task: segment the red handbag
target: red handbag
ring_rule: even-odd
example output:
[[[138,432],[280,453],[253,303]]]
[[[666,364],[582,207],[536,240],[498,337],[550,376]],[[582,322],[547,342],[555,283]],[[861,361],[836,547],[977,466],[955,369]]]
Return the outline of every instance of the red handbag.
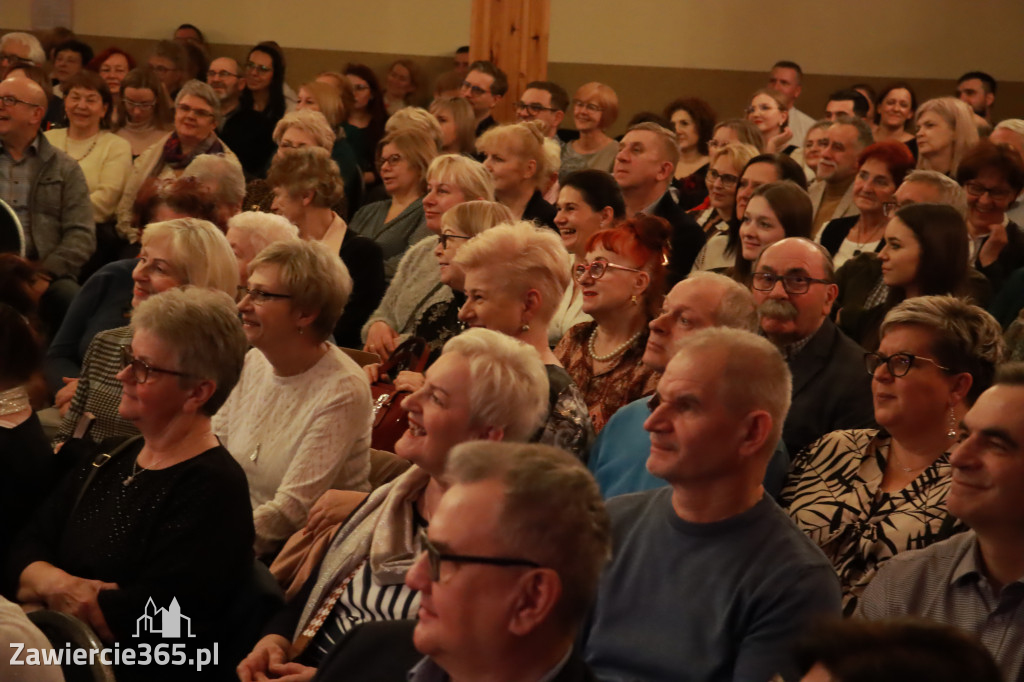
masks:
[[[370,385],[373,402],[373,423],[371,448],[393,452],[395,444],[407,428],[406,412],[401,409],[401,402],[409,391],[397,391],[393,382],[399,371],[424,372],[429,356],[429,350],[426,340],[420,337],[412,337],[396,347],[393,353],[379,368],[379,380]]]

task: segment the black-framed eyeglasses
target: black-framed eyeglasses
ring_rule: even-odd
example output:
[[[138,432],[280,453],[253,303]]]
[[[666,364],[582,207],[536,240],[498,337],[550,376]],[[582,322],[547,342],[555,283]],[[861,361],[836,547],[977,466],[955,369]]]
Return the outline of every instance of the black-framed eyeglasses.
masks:
[[[968,195],[975,198],[979,198],[987,193],[992,201],[1003,201],[1014,197],[1012,190],[1006,189],[1000,189],[987,187],[981,183],[974,181],[968,181],[963,186]]]
[[[262,306],[268,301],[276,299],[289,299],[293,296],[289,294],[281,294],[268,292],[257,289],[250,289],[244,286],[239,285],[237,288],[238,294],[240,299],[249,296],[253,304]]]
[[[130,346],[126,345],[120,347],[121,365],[121,370],[131,367],[131,374],[132,378],[136,384],[143,384],[147,382],[150,374],[154,372],[189,378],[197,378],[193,375],[178,371],[165,369],[151,365],[143,360],[134,357]]]
[[[9,53],[0,53],[0,62],[8,65],[9,66],[25,66],[34,65],[34,63],[31,59],[25,58],[15,54]]]
[[[812,284],[831,284],[831,280],[813,278],[802,275],[781,275],[765,272],[757,272],[752,275],[752,288],[759,291],[768,292],[773,290],[777,282],[781,281],[787,294],[802,294],[807,292]]]
[[[385,166],[385,165],[393,167],[397,165],[403,161],[404,157],[400,154],[396,153],[386,157],[382,157],[379,161],[379,166],[382,170]]]
[[[723,174],[712,168],[707,173],[707,185],[713,185],[715,181],[721,181],[723,186],[726,188],[735,187],[739,180],[739,176],[732,174]]]
[[[192,114],[199,118],[214,118],[214,113],[209,110],[195,108],[180,102],[176,107],[177,111],[185,115]]]
[[[559,110],[553,107],[547,107],[537,103],[528,103],[521,101],[517,101],[515,104],[516,111],[520,111],[524,109],[528,110],[532,114],[537,115],[544,111],[554,112]]]
[[[540,564],[527,559],[503,557],[490,557],[442,553],[429,539],[425,530],[421,530],[418,537],[421,552],[427,553],[429,576],[432,582],[438,582],[440,578],[440,568],[442,560],[457,563],[472,563],[506,567],[542,568]]]
[[[23,100],[20,99],[11,95],[6,95],[4,96],[0,96],[0,103],[2,103],[5,108],[9,107],[13,107],[17,104],[22,104],[31,107],[41,107],[41,105]]]
[[[273,71],[273,67],[257,64],[251,61],[250,61],[245,64],[245,69],[249,71],[254,71],[258,72],[262,74],[266,74]]]
[[[463,81],[461,85],[462,89],[467,90],[474,96],[479,96],[490,93],[488,92],[490,91],[481,87],[468,82],[469,81]]]
[[[224,70],[217,71],[215,70],[210,70],[206,73],[209,80],[215,77],[218,77],[222,79],[233,78],[239,78],[239,74],[234,73]]]
[[[442,233],[438,235],[438,240],[442,249],[447,249],[449,240],[467,240],[471,239],[471,237],[459,235],[448,233]]]
[[[608,269],[615,269],[633,272],[642,272],[641,269],[623,266],[612,263],[603,258],[598,258],[589,263],[580,263],[575,265],[573,269],[573,275],[577,282],[582,282],[587,275],[594,280],[598,280],[602,278]]]
[[[941,365],[933,359],[908,353],[896,353],[888,357],[876,352],[866,352],[864,356],[865,367],[869,375],[873,376],[879,367],[885,365],[890,375],[894,377],[902,377],[906,375],[918,360],[929,362],[941,370],[947,372],[952,370]]]

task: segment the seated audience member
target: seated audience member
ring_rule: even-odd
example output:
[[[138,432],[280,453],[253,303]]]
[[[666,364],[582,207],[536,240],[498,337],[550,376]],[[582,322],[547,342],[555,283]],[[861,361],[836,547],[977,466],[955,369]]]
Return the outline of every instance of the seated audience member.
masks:
[[[515,218],[533,222],[556,230],[554,220],[557,212],[554,206],[544,200],[541,189],[546,186],[549,174],[548,161],[544,151],[545,138],[542,123],[522,123],[492,127],[477,139],[477,149],[484,157],[483,163],[494,179],[496,200],[508,206]]]
[[[120,104],[123,94],[121,84],[129,72],[136,67],[136,62],[132,56],[118,47],[109,47],[95,56],[87,65],[88,69],[98,74],[106,85],[110,93],[112,102],[109,106],[110,117],[109,126],[113,131],[125,123],[124,119],[119,117],[121,111]]]
[[[33,65],[41,67],[45,66],[47,59],[46,53],[38,39],[33,34],[22,32],[9,32],[0,37],[0,77],[9,69],[18,65]]]
[[[558,136],[558,130],[564,120],[569,104],[569,96],[563,87],[556,83],[549,81],[534,81],[527,84],[519,100],[515,105],[517,118],[519,122],[539,121],[544,125],[544,135],[557,143],[561,149],[564,144]]]
[[[795,104],[802,92],[802,84],[803,72],[799,64],[793,61],[783,60],[775,63],[770,73],[767,86],[774,91],[782,96],[788,113],[787,127],[793,132],[791,143],[798,147],[802,146],[808,130],[814,123],[815,119],[796,108]]]
[[[812,217],[811,203],[806,191],[793,182],[781,181],[758,186],[749,199],[739,228],[739,246],[731,272],[734,276],[743,271],[749,271],[766,247],[788,237],[809,237]],[[736,279],[746,285],[750,278]]]
[[[0,594],[0,644],[6,651],[13,651],[18,647],[39,652],[40,663],[29,668],[32,682],[66,682],[60,665],[52,662],[58,654],[47,637],[29,618],[19,605],[8,600]],[[27,652],[6,657],[0,658],[0,677],[6,680],[27,680],[26,667]]]
[[[172,130],[175,116],[173,104],[163,88],[157,74],[148,68],[130,70],[121,83],[122,97],[117,105],[118,111],[117,117],[120,122],[117,134],[127,140],[131,146],[133,161]]]
[[[936,204],[908,205],[898,210],[885,226],[885,245],[877,257],[873,254],[864,254],[849,262],[837,276],[842,297],[838,314],[839,327],[867,350],[878,348],[880,326],[885,315],[899,302],[916,296],[939,295],[973,296],[976,302],[987,303],[990,291],[984,279],[972,282],[967,261],[968,246],[967,229],[961,216],[952,207]]]
[[[994,104],[997,88],[997,81],[990,75],[981,71],[972,71],[961,76],[957,83],[957,98],[969,106],[973,114],[987,122],[990,117],[991,108]]]
[[[611,172],[619,145],[605,133],[618,117],[619,107],[618,97],[613,89],[606,85],[598,82],[590,82],[579,87],[572,98],[574,126],[579,133],[579,138],[566,143],[562,150],[561,163],[559,179],[562,180],[575,170],[592,169]]]
[[[4,105],[6,123],[0,128],[0,177],[6,178],[0,185],[0,196],[16,214],[24,230],[25,254],[30,260],[40,263],[50,283],[41,302],[43,319],[50,330],[57,329],[78,287],[76,280],[80,270],[93,253],[96,243],[93,213],[85,176],[75,159],[54,147],[40,130],[47,99],[43,89],[33,81],[22,77],[11,77],[0,82],[0,97],[16,99],[13,104]]]
[[[595,232],[613,227],[625,218],[625,206],[620,190],[611,175],[602,171],[587,169],[570,174],[561,185],[555,222],[565,247],[575,261],[582,262],[586,260],[586,245]]]
[[[650,333],[642,362],[656,372],[661,374],[675,353],[675,347],[682,338],[701,329],[711,327],[730,327],[755,332],[758,328],[755,304],[749,290],[730,278],[713,273],[693,273],[672,288],[665,298],[659,315],[649,323]],[[642,426],[650,413],[648,406],[649,398],[641,398],[619,409],[608,422],[591,449],[588,465],[601,487],[603,498],[665,486],[668,482],[649,473],[645,466],[650,447],[650,436]],[[789,457],[780,441],[767,471],[764,484],[771,497],[778,497],[788,468]]]
[[[812,235],[816,236],[828,221],[835,219],[857,215],[858,211],[853,199],[854,183],[858,170],[858,160],[862,152],[873,143],[873,134],[869,126],[860,118],[838,115],[827,133],[828,144],[823,148],[816,174],[818,181],[810,186],[809,191],[814,209],[814,222]]]
[[[210,62],[206,75],[207,82],[213,90],[220,102],[222,118],[216,132],[220,139],[237,154],[247,179],[259,177],[263,174],[269,159],[274,153],[272,138],[274,126],[267,118],[252,110],[241,106],[241,96],[245,89],[245,78],[238,63],[231,57],[218,57]]]
[[[836,91],[830,94],[826,102],[824,118],[834,123],[841,114],[853,118],[857,118],[867,121],[871,121],[870,115],[871,103],[863,94],[851,88]]]
[[[494,194],[493,178],[481,164],[473,159],[457,155],[440,155],[431,162],[426,174],[427,192],[424,198],[426,227],[432,234],[413,245],[402,258],[395,275],[380,304],[363,327],[364,349],[386,360],[397,345],[414,333],[422,325],[434,326],[426,316],[426,311],[433,310],[437,319],[449,317],[462,301],[455,302],[455,292],[439,279],[440,272],[434,252],[442,227],[442,215],[452,207],[466,201],[479,200],[493,202]],[[505,209],[510,221],[512,214]]]
[[[385,293],[385,278],[383,252],[377,242],[349,231],[346,223],[331,207],[337,204],[342,194],[342,181],[336,165],[323,148],[309,147],[281,155],[272,166],[267,179],[275,194],[273,209],[297,226],[301,237],[309,241],[319,241],[339,257],[351,277],[353,288],[332,331],[336,344],[352,348],[359,347],[360,330]]]
[[[968,149],[974,146],[979,140],[977,128],[969,106],[963,102],[952,97],[944,97],[926,101],[916,110],[916,139],[918,146],[918,158],[917,169],[933,170],[954,178],[960,162]]]
[[[181,88],[175,101],[174,130],[152,145],[139,156],[129,177],[117,211],[117,229],[119,234],[131,243],[138,242],[138,230],[131,225],[132,208],[142,183],[148,178],[175,178],[181,175],[194,158],[202,154],[225,154],[238,162],[234,154],[217,136],[215,131],[220,118],[220,102],[210,85],[194,80],[188,82]]]
[[[345,199],[349,208],[344,217],[348,218],[362,204],[363,183],[359,166],[354,150],[345,138],[341,124],[345,119],[347,107],[352,105],[344,103],[345,95],[351,100],[352,96],[350,87],[340,93],[337,87],[326,83],[312,81],[299,86],[296,111],[309,110],[322,113],[332,131],[336,132],[335,141],[330,149],[331,157],[338,165],[345,188]]]
[[[828,316],[837,293],[830,256],[821,246],[803,238],[786,238],[764,249],[755,265],[751,285],[753,296],[758,305],[761,331],[781,352],[793,375],[792,406],[783,429],[783,441],[794,458],[807,446],[825,434],[844,428],[866,428],[873,425],[870,381],[863,371],[863,349],[838,329]]]
[[[951,481],[948,454],[955,444],[956,426],[972,403],[989,385],[1005,350],[997,321],[979,308],[949,296],[923,296],[904,300],[886,315],[877,352],[865,354],[865,362],[872,379],[875,421],[882,428],[831,432],[795,457],[781,502],[798,526],[825,552],[839,576],[844,598],[844,613],[851,615],[861,594],[881,566],[898,552],[922,548],[964,529],[947,515],[945,503]]]
[[[343,71],[353,90],[354,103],[343,126],[346,137],[355,152],[364,176],[364,184],[368,186],[378,181],[375,155],[380,141],[384,134],[384,127],[388,117],[377,77],[369,67],[362,64],[348,64]]]
[[[559,239],[548,230],[523,222],[499,225],[474,236],[462,233],[446,217],[442,240],[447,239],[447,247],[439,245],[437,252],[443,281],[465,292],[465,301],[457,316],[468,328],[481,327],[502,333],[535,347],[544,362],[549,384],[549,408],[540,431],[530,440],[559,447],[584,461],[594,437],[594,431],[586,402],[578,387],[548,345],[550,321],[570,282],[570,267]],[[472,203],[452,208],[450,215],[455,218]]]
[[[287,101],[285,75],[285,62],[283,54],[277,44],[270,41],[266,41],[258,44],[249,51],[244,71],[245,75],[246,87],[240,98],[240,107],[245,110],[251,110],[261,114],[274,126],[287,113],[295,107]]]
[[[134,284],[131,301],[133,309],[152,295],[187,285],[220,290],[234,297],[238,283],[237,265],[229,243],[222,232],[214,225],[204,220],[183,218],[149,224],[142,234],[142,247],[132,274]],[[98,443],[111,436],[132,436],[138,434],[134,423],[116,411],[122,396],[122,383],[116,378],[121,348],[131,343],[133,330],[129,325],[97,332],[85,352],[78,381],[71,393],[70,406],[63,418],[57,439],[64,440],[72,436],[86,412],[95,418],[88,436]]]
[[[875,128],[875,142],[891,140],[905,144],[916,160],[918,155],[918,146],[913,130],[918,101],[914,89],[907,83],[899,81],[884,87],[876,101]]]
[[[168,40],[162,40],[155,45],[147,61],[148,67],[157,74],[168,96],[177,103],[178,92],[188,79],[186,76],[188,67],[188,53],[180,43]]]
[[[375,489],[334,535],[321,561],[316,565],[304,587],[268,625],[268,633],[237,667],[240,681],[260,680],[265,675],[306,674],[310,676],[339,639],[361,623],[410,619],[418,612],[420,593],[404,584],[406,574],[417,559],[416,542],[421,530],[434,518],[446,484],[443,477],[449,452],[456,444],[472,440],[524,442],[541,424],[546,407],[547,381],[542,362],[535,349],[496,332],[474,328],[448,341],[440,358],[427,370],[425,384],[403,400],[402,406],[409,414],[409,427],[395,445],[396,454],[413,465],[397,478]],[[326,510],[320,514],[331,523],[339,522]],[[322,523],[308,525],[313,533]]]
[[[1015,151],[1024,159],[1024,119],[1005,119],[997,124],[988,138],[990,142]],[[1011,204],[1006,213],[1012,221],[1020,225],[1024,225],[1024,191],[1022,191]]]
[[[413,682],[435,679],[485,679],[508,676],[518,680],[580,680],[592,678],[573,641],[596,595],[601,570],[611,556],[611,538],[608,517],[593,481],[580,464],[555,448],[476,442],[455,447],[446,468],[450,483],[423,538],[421,552],[407,574],[406,584],[421,594],[418,620],[412,637],[417,649],[426,656],[409,674]],[[496,602],[512,604],[511,609],[493,609],[488,605]],[[471,526],[463,523],[468,517],[476,520]]]
[[[420,107],[405,107],[389,117],[385,127],[385,132],[390,133],[408,129],[413,129],[425,134],[433,140],[439,150],[443,144],[443,134],[438,121],[429,111]]]
[[[595,430],[599,432],[611,416],[622,406],[654,391],[658,374],[640,363],[647,341],[648,323],[657,314],[665,288],[664,250],[668,239],[668,225],[664,220],[642,215],[624,221],[614,228],[597,232],[587,242],[586,260],[573,266],[573,274],[583,293],[582,310],[594,319],[572,327],[555,348],[555,355],[584,395]]]
[[[1016,151],[984,141],[966,151],[958,167],[956,178],[966,191],[968,207],[967,225],[971,242],[971,263],[992,282],[993,290],[998,291],[1012,271],[1024,266],[1024,231],[1021,226],[1009,219],[1006,214],[1007,209],[1024,188],[1024,162]]]
[[[738,231],[736,240],[729,240],[730,226],[734,219],[736,204],[736,190],[742,170],[758,153],[754,146],[738,143],[730,143],[712,153],[711,167],[706,179],[709,195],[708,208],[695,216],[707,236],[707,241],[694,262],[693,270],[723,271],[734,265],[739,244]]]
[[[118,410],[122,418],[135,425],[142,436],[122,443],[105,462],[89,451],[52,494],[14,547],[10,567],[21,603],[41,603],[84,620],[108,643],[148,642],[169,645],[164,637],[140,627],[136,621],[156,604],[176,606],[188,617],[188,631],[198,639],[188,642],[211,646],[239,623],[228,623],[227,608],[252,573],[253,522],[247,500],[245,475],[210,430],[210,417],[226,399],[242,370],[246,341],[230,295],[194,288],[165,292],[141,303],[132,319],[132,343],[119,349],[122,367],[116,377],[125,386]],[[172,667],[163,668],[120,666],[117,679],[179,679],[181,674]]]
[[[244,172],[237,158],[226,154],[202,154],[195,157],[188,165],[182,174],[182,178],[194,178],[203,188],[210,199],[214,202],[216,218],[212,221],[225,232],[229,218],[242,211],[246,189]]]
[[[934,171],[915,169],[906,175],[904,181],[893,195],[893,201],[896,205],[890,207],[890,218],[894,210],[911,204],[920,203],[936,203],[951,206],[966,220],[968,213],[967,197],[963,187],[946,175]]]
[[[468,71],[470,66],[469,55],[470,50],[468,45],[463,45],[456,49],[453,58],[453,70],[461,75],[465,75]]]
[[[257,555],[274,555],[289,536],[305,525],[310,507],[329,488],[368,490],[371,396],[361,367],[328,340],[352,290],[352,280],[332,250],[310,241],[291,241],[269,245],[250,262],[247,284],[241,287],[238,307],[250,349],[237,385],[211,423],[214,432],[247,474],[255,527]]]
[[[363,206],[354,215],[349,226],[353,232],[376,241],[383,251],[386,278],[390,281],[394,276],[400,260],[409,247],[429,234],[424,218],[423,201],[427,169],[438,153],[436,142],[425,133],[415,129],[403,129],[386,135],[381,141],[378,152],[381,180],[389,198]]]
[[[767,680],[777,673],[790,680],[795,667],[787,649],[817,616],[839,614],[840,596],[836,578],[826,559],[765,492],[762,483],[785,418],[790,396],[790,374],[778,351],[764,339],[737,329],[705,329],[683,338],[659,383],[645,428],[652,434],[648,470],[669,482],[670,487],[608,500],[613,540],[613,560],[602,576],[595,606],[581,638],[586,661],[601,679],[679,680],[682,670],[689,679]]]
[[[819,120],[809,129],[805,138],[803,148],[791,156],[804,166],[808,183],[817,180],[817,170],[823,150],[829,145],[827,133],[833,122],[826,120]]]
[[[76,39],[72,38],[61,42],[53,48],[53,69],[52,76],[55,83],[54,94],[61,98],[69,92],[66,86],[67,80],[81,72],[94,56],[94,52],[90,46]]]
[[[461,88],[460,96],[467,100],[473,109],[476,122],[475,134],[478,138],[483,132],[498,124],[492,116],[494,109],[507,93],[509,84],[506,73],[489,61],[478,60],[472,63],[464,77]]]
[[[737,245],[739,240],[738,229],[745,213],[746,207],[755,190],[762,185],[772,182],[789,181],[796,184],[802,189],[807,189],[806,178],[800,165],[790,157],[782,154],[761,154],[753,158],[744,166],[737,184],[735,202],[735,220],[730,222],[730,236],[734,235]]]
[[[863,117],[874,129],[876,111],[875,107],[875,103],[878,99],[878,93],[870,84],[864,83],[855,83],[849,87],[864,97],[868,105],[867,114]]]
[[[422,75],[418,67],[412,60],[403,58],[395,61],[389,66],[384,83],[384,98],[385,108],[388,114],[392,115],[402,108],[414,105],[414,100],[422,81]]]
[[[1024,570],[1019,559],[1023,521],[1019,496],[1024,482],[1024,425],[1019,417],[1024,409],[1024,366],[1016,362],[999,368],[993,386],[980,396],[959,424],[959,446],[951,453],[952,481],[946,503],[949,512],[971,529],[923,550],[901,553],[884,565],[859,601],[858,616],[871,620],[901,616],[912,616],[953,625],[978,638],[996,660],[1006,680],[1019,679],[1024,669],[1024,613],[1018,607],[1021,596],[1016,586],[1024,579]]]
[[[857,620],[833,621],[820,625],[796,646],[796,651],[803,682],[905,682],[909,680],[927,680],[931,682],[960,682],[964,680],[979,682],[1005,682],[992,657],[976,639],[957,628],[917,619],[901,618],[875,622]]]
[[[914,158],[907,148],[899,142],[890,140],[869,145],[857,158],[857,168],[852,191],[853,203],[859,214],[834,219],[825,224],[818,236],[817,240],[832,254],[834,267],[838,269],[847,261],[860,254],[880,251],[884,243],[884,232],[888,218],[885,212],[886,205],[891,203],[893,195],[907,174],[914,166]]]
[[[622,192],[627,216],[632,217],[640,213],[665,219],[671,226],[671,247],[667,270],[667,285],[672,286],[689,272],[704,243],[704,235],[694,219],[682,211],[672,198],[669,187],[679,156],[678,142],[674,133],[655,123],[640,123],[630,128],[620,142],[614,165],[613,174]]]
[[[443,72],[435,81],[433,95],[435,100],[442,98],[460,98],[462,83],[465,74],[454,70]],[[473,127],[475,133],[475,121]]]
[[[462,154],[472,156],[476,153],[475,121],[472,108],[466,100],[458,97],[443,97],[437,98],[430,104],[429,112],[437,119],[442,131],[442,146],[440,151],[447,154]]]
[[[754,93],[746,110],[746,119],[758,128],[765,142],[765,150],[774,153],[781,153],[788,156],[799,148],[792,144],[793,132],[787,129],[788,117],[788,109],[784,96],[775,90],[764,88]]]
[[[42,350],[40,341],[27,318],[6,302],[0,302],[0,451],[5,473],[0,480],[0,516],[5,520],[0,526],[0,565],[7,566],[8,553],[17,534],[33,519],[36,510],[49,493],[58,479],[57,463],[37,416],[32,409],[29,382],[42,365]]]
[[[207,45],[206,40],[201,30],[193,24],[187,23],[182,23],[175,31],[173,35],[173,40],[180,43],[194,43],[203,46]]]
[[[759,154],[765,151],[765,143],[759,129],[752,123],[744,119],[727,119],[717,123],[714,127],[712,136],[708,143],[709,153],[714,153],[729,144],[737,142],[753,146],[757,149]]]
[[[690,210],[700,205],[708,195],[706,179],[710,165],[708,143],[712,136],[716,120],[716,114],[706,102],[698,98],[689,97],[676,100],[667,106],[664,113],[671,122],[679,142],[680,157],[677,163],[672,183],[678,195],[678,205],[684,210]]]
[[[295,241],[299,239],[299,232],[296,226],[282,216],[263,212],[247,211],[231,217],[228,222],[226,236],[238,263],[239,281],[245,283],[248,279],[248,266],[255,256],[268,246],[277,242]]]

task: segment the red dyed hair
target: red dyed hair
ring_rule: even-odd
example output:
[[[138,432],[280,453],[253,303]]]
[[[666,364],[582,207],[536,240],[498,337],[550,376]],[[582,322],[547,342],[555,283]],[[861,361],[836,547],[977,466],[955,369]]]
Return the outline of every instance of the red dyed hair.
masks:
[[[130,54],[123,50],[117,47],[110,47],[97,54],[86,66],[87,69],[98,73],[101,66],[109,57],[115,54],[121,54],[126,58],[129,71],[136,68],[136,62]]]
[[[858,168],[868,160],[873,158],[882,161],[886,166],[897,188],[902,183],[906,174],[915,167],[916,163],[910,150],[902,143],[891,140],[886,140],[871,144],[862,151],[857,162]]]
[[[653,319],[660,310],[665,287],[665,266],[671,229],[670,224],[663,218],[641,214],[623,221],[613,228],[598,231],[591,236],[586,245],[587,252],[600,248],[624,257],[650,275],[650,284],[644,295],[646,311],[649,319]]]

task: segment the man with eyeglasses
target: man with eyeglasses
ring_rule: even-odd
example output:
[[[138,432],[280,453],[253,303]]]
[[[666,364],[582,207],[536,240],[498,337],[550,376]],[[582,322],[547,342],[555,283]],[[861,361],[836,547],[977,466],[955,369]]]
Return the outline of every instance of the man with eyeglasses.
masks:
[[[0,77],[10,68],[17,65],[32,65],[43,66],[46,61],[46,54],[37,38],[29,33],[17,32],[9,32],[0,39]]]
[[[871,620],[906,617],[922,618],[959,627],[978,639],[994,657],[1006,680],[1021,680],[1024,669],[1024,564],[1020,551],[1024,543],[1024,504],[1020,501],[1024,484],[1024,421],[1024,363],[1007,363],[998,369],[993,386],[981,394],[962,420],[959,430],[959,445],[951,450],[952,482],[946,502],[949,512],[971,529],[923,549],[899,553],[882,566],[860,599],[856,616]]]
[[[524,122],[539,120],[544,124],[546,135],[561,145],[564,144],[557,135],[559,127],[564,119],[569,103],[569,97],[565,89],[555,83],[548,81],[535,81],[527,84],[526,88],[516,106],[517,121]]]
[[[840,614],[840,586],[830,563],[765,491],[762,484],[785,418],[790,396],[790,373],[776,349],[766,340],[741,329],[703,329],[685,337],[659,382],[645,426],[651,440],[647,469],[669,483],[669,487],[613,498],[607,502],[613,537],[613,559],[602,576],[597,599],[582,636],[584,657],[599,679],[655,682],[685,680],[767,681],[777,674],[796,680],[790,646],[816,618]]]
[[[80,269],[93,253],[96,243],[92,209],[84,174],[76,161],[50,144],[40,130],[47,105],[47,97],[41,86],[26,77],[12,77],[0,82],[0,197],[14,210],[24,230],[25,256],[39,263],[50,283],[42,302],[43,310],[49,311],[51,329],[57,329],[71,300],[78,289],[77,278]]]
[[[241,164],[247,180],[259,177],[264,173],[268,161],[276,149],[272,137],[274,125],[267,117],[251,109],[243,110],[239,107],[240,97],[246,86],[245,78],[236,60],[228,57],[220,57],[211,61],[207,76],[207,82],[213,90],[221,104],[223,122],[216,132],[222,141],[235,152]]]
[[[822,436],[835,430],[872,427],[874,422],[870,377],[863,371],[864,349],[844,334],[828,317],[838,292],[830,254],[822,246],[807,239],[794,237],[781,240],[767,247],[754,264],[751,286],[760,317],[761,332],[782,352],[793,375],[792,405],[783,430],[783,440],[790,453],[797,453]]]
[[[492,116],[493,110],[508,91],[508,82],[506,74],[499,68],[489,61],[479,60],[471,64],[462,83],[460,96],[468,101],[473,109],[477,125],[475,133],[477,137],[490,128],[498,124]]]

